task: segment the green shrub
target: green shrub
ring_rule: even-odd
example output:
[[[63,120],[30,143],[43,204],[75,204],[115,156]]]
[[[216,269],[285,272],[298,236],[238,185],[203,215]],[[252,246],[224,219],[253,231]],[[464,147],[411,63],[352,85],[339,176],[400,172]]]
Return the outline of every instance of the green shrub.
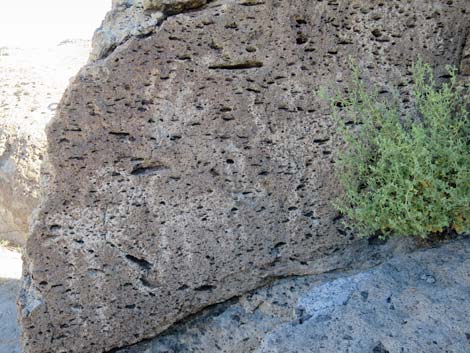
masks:
[[[411,108],[404,110],[397,90],[386,98],[382,98],[377,87],[367,88],[356,65],[352,65],[352,85],[346,95],[338,95],[329,99],[346,146],[337,153],[336,172],[345,194],[336,202],[337,209],[345,215],[350,226],[362,236],[378,235],[383,238],[393,235],[403,236],[407,235],[424,237],[452,230],[458,233],[468,233],[470,228],[470,100],[467,91],[460,87],[457,82],[455,69],[448,67],[450,81],[438,87],[435,81],[431,67],[420,60],[411,67],[414,82],[411,88]]]

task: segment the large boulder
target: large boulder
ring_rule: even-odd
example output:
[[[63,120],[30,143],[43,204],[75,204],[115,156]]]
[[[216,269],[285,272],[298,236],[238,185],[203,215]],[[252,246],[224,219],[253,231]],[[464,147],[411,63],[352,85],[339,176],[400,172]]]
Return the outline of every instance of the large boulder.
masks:
[[[347,82],[349,55],[358,58],[370,79],[384,84],[400,82],[406,102],[406,85],[411,79],[406,67],[420,55],[437,67],[438,75],[445,72],[445,64],[459,65],[470,26],[468,1],[339,1],[219,0],[185,13],[164,15],[160,26],[143,35],[131,36],[104,51],[103,55],[83,69],[68,88],[48,132],[48,151],[44,194],[27,247],[20,303],[24,353],[98,353],[125,346],[156,335],[182,319],[210,305],[232,298],[283,276],[319,273],[350,267],[356,262],[378,261],[392,252],[386,248],[367,250],[367,242],[357,240],[342,224],[331,203],[340,190],[332,173],[332,155],[338,143],[334,124],[314,92],[319,88]],[[153,11],[119,1],[137,20],[142,13],[150,17]]]

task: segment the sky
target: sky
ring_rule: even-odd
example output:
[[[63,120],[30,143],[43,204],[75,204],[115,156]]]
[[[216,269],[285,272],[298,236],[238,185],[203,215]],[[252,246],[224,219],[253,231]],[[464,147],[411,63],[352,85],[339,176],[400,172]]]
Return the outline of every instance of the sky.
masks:
[[[99,27],[106,13],[111,7],[111,0],[0,0],[0,46],[33,47],[53,46],[66,39],[91,39],[95,29]]]

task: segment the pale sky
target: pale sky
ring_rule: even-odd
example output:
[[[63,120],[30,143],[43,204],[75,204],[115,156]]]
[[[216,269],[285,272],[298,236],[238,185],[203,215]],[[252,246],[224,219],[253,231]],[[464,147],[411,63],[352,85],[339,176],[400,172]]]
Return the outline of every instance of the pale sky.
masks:
[[[105,14],[111,7],[111,0],[0,0],[0,46],[39,47],[55,45],[66,39],[91,39],[94,30],[100,26]]]

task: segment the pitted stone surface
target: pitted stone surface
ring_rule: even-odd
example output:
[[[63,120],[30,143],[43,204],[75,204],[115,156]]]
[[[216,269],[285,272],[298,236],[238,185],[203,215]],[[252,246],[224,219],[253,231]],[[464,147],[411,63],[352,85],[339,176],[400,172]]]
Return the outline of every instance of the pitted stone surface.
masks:
[[[113,0],[112,5],[112,9],[107,14],[105,19],[100,27],[95,32],[93,39],[93,46],[89,58],[91,62],[104,58],[114,51],[118,46],[123,44],[132,37],[143,37],[148,36],[154,33],[167,16],[172,16],[183,12],[197,9],[212,1],[204,0]]]
[[[228,303],[218,305],[174,327],[165,334],[150,341],[121,350],[116,353],[241,353],[330,353],[334,352],[369,353],[389,352],[438,353],[446,352],[467,353],[470,347],[470,306],[466,305],[470,299],[470,239],[467,238],[438,248],[422,250],[405,256],[398,256],[375,268],[357,273],[341,273],[280,280],[276,284],[254,291]]]
[[[133,37],[146,36],[152,34],[163,19],[163,13],[156,11],[145,11],[143,5],[143,0],[113,0],[112,5],[112,9],[107,14],[102,24],[95,32],[93,36],[93,45],[90,53],[89,60],[94,61],[101,59],[107,56],[115,50],[117,46],[121,45]]]
[[[470,25],[467,14],[470,9],[469,1],[417,1],[405,4],[399,1],[224,1],[213,1],[201,10],[168,17],[153,35],[132,37],[106,57],[84,68],[69,87],[48,130],[47,197],[43,200],[28,244],[20,303],[24,353],[97,353],[128,345],[158,334],[186,316],[267,283],[272,277],[325,272],[359,263],[364,246],[342,228],[330,202],[339,191],[331,172],[333,150],[338,143],[334,125],[314,93],[320,87],[333,86],[348,79],[348,55],[356,56],[373,81],[402,83],[406,99],[406,84],[411,80],[406,68],[419,54],[444,73],[444,64],[460,64],[463,44]],[[387,256],[387,251],[371,252],[370,257]]]
[[[469,34],[466,41],[463,49],[461,65],[460,66],[460,70],[462,75],[466,75],[470,76],[470,36]]]

